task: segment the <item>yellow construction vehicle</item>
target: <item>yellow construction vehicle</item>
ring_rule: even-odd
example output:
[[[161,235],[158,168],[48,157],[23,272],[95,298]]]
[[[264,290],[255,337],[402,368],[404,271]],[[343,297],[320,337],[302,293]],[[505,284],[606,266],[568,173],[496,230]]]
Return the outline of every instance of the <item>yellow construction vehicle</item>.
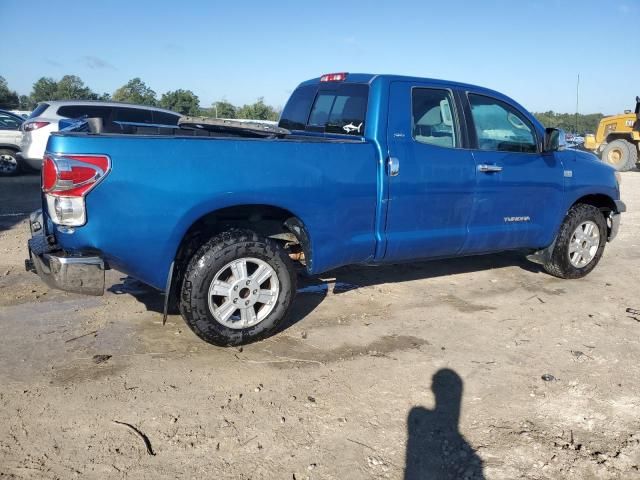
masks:
[[[623,114],[605,117],[600,122],[595,135],[589,134],[585,136],[584,148],[592,151],[604,161],[614,167],[619,171],[626,171],[634,168],[637,164],[640,145],[640,97],[636,97],[635,113],[629,110]]]

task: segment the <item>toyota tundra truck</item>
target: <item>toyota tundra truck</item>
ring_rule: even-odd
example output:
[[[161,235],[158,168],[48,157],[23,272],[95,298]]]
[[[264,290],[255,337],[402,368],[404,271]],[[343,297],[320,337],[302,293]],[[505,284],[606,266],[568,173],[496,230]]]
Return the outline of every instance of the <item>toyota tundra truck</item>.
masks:
[[[563,131],[543,127],[527,110],[503,94],[473,85],[439,80],[389,75],[333,73],[301,83],[291,96],[276,127],[192,118],[183,119],[177,128],[146,134],[130,125],[120,133],[109,133],[87,120],[82,126],[50,135],[42,171],[42,210],[32,213],[27,268],[34,270],[49,286],[73,292],[102,295],[105,287],[105,269],[114,268],[163,292],[166,310],[176,306],[189,327],[204,341],[223,346],[252,342],[276,331],[286,320],[296,293],[296,269],[315,275],[349,264],[386,264],[518,250],[543,266],[549,274],[570,280],[586,276],[599,263],[607,242],[615,238],[625,206],[621,201],[617,173],[592,154],[566,148]]]

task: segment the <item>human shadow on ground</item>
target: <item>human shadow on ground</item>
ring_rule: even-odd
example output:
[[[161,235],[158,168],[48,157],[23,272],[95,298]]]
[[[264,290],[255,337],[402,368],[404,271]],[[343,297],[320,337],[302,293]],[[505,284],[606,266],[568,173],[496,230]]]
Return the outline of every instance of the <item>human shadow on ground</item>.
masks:
[[[458,429],[463,389],[463,381],[455,371],[448,369],[441,369],[433,375],[431,388],[435,397],[435,408],[431,410],[417,406],[412,408],[408,416],[407,423],[408,436],[404,480],[484,480],[482,460],[468,443]]]

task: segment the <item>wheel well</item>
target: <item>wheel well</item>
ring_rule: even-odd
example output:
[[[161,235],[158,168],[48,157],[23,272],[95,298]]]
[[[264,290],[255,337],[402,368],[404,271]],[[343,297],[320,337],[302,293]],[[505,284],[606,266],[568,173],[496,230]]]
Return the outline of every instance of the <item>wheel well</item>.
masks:
[[[588,204],[594,206],[602,211],[605,216],[610,212],[616,210],[616,206],[614,201],[609,196],[602,194],[594,194],[590,195],[584,196],[577,200],[572,206],[578,204]]]
[[[612,225],[609,216],[610,212],[616,211],[616,206],[614,201],[609,196],[602,194],[596,194],[592,195],[589,195],[582,197],[575,202],[572,206],[578,204],[588,204],[593,206],[599,209],[603,214],[605,218],[607,226],[607,237],[611,232]]]
[[[184,235],[177,250],[174,262],[174,268],[173,279],[179,279],[190,258],[207,240],[216,235],[230,229],[249,229],[262,236],[274,239],[288,247],[296,260],[304,261],[307,267],[310,268],[311,254],[309,238],[304,223],[290,211],[277,207],[266,205],[252,204],[254,205],[242,205],[225,208],[208,213],[201,217],[190,226]]]

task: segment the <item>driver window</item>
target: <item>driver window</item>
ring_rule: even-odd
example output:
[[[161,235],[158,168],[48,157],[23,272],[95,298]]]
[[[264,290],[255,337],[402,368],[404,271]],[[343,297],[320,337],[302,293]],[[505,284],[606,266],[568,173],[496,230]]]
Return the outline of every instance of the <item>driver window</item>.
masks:
[[[450,148],[454,148],[458,146],[455,131],[452,110],[453,101],[449,92],[445,90],[422,88],[414,88],[412,94],[412,123],[413,137],[417,142]]]
[[[537,144],[534,130],[527,119],[523,117],[521,113],[505,103],[495,99],[481,95],[469,94],[469,100],[477,137],[478,149],[482,150],[529,153],[537,153]]]

